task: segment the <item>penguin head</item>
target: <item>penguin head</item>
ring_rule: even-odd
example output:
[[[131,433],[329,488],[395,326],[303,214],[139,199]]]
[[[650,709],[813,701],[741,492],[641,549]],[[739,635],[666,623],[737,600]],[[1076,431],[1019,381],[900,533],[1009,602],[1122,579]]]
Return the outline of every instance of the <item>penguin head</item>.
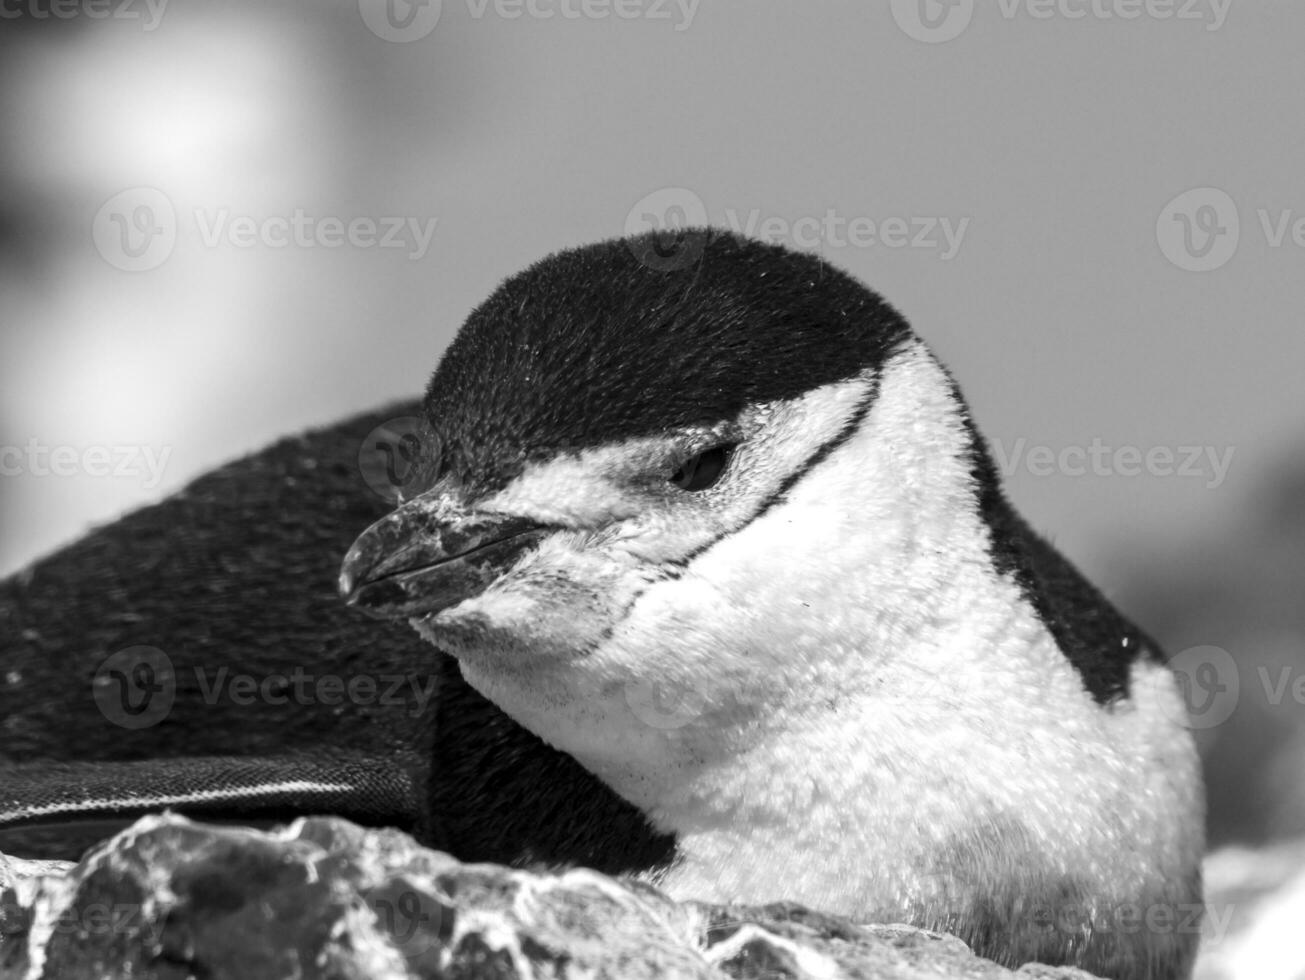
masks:
[[[669,272],[657,260],[658,236],[606,242],[554,255],[510,279],[472,314],[438,366],[427,390],[423,490],[364,534],[346,559],[341,588],[353,603],[376,615],[407,618],[429,641],[459,657],[466,679],[533,731],[598,767],[617,766],[638,781],[640,767],[717,753],[720,733],[816,699],[813,652],[785,637],[805,623],[829,632],[826,589],[864,576],[860,545],[838,555],[847,541],[887,540],[874,528],[875,490],[865,480],[894,482],[894,498],[908,492],[889,456],[844,465],[834,457],[862,428],[891,364],[905,355],[926,356],[902,318],[873,292],[819,259],[715,231],[693,231],[679,246],[695,260]],[[692,732],[705,744],[688,749]]]

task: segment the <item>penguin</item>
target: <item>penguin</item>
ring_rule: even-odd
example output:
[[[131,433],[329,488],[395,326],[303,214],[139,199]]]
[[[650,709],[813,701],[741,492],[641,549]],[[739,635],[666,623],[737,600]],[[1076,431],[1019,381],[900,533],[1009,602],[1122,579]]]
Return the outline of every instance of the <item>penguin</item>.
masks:
[[[1189,972],[1197,938],[1186,910],[1200,907],[1203,798],[1196,759],[1174,680],[1157,648],[1013,511],[956,383],[902,317],[870,289],[816,257],[711,229],[609,241],[557,253],[508,280],[471,315],[440,361],[421,403],[420,478],[384,516],[348,472],[348,454],[378,415],[275,446],[59,553],[0,590],[4,729],[0,846],[72,839],[70,816],[100,823],[160,804],[236,820],[326,810],[407,829],[464,859],[582,864],[644,878],[679,898],[735,903],[796,902],[863,921],[907,922],[953,933],[998,963],[1070,963],[1111,978],[1180,978]],[[363,670],[434,676],[438,694],[423,712],[237,704],[210,680],[221,666],[258,673],[304,663],[344,673]],[[94,698],[94,672],[129,642],[166,649],[177,702],[158,724],[128,734],[109,730]],[[326,601],[333,562],[347,548],[337,584],[348,606]]]
[[[465,681],[522,726],[579,763],[674,839],[674,857],[647,876],[675,897],[754,904],[786,900],[865,921],[908,922],[949,931],[999,963],[1070,963],[1107,977],[1174,978],[1189,973],[1197,940],[1204,805],[1198,762],[1176,683],[1157,647],[1012,509],[957,384],[900,314],[871,290],[815,256],[709,229],[615,240],[561,252],[511,278],[470,316],[434,371],[422,405],[431,433],[419,491],[362,534],[344,559],[339,586],[348,603],[384,621],[407,621],[428,643],[455,656]]]

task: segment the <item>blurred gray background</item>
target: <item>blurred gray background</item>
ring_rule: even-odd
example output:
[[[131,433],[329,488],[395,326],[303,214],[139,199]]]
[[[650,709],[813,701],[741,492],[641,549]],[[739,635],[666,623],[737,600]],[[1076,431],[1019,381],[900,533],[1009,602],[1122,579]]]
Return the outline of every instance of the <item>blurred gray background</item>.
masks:
[[[263,2],[8,0],[0,14],[0,469],[0,573],[11,573],[97,524],[174,491],[198,473],[283,435],[417,392],[464,316],[507,274],[561,246],[702,218],[823,254],[896,304],[956,373],[1022,512],[1169,649],[1216,711],[1195,725],[1211,770],[1211,831],[1216,842],[1305,831],[1305,644],[1305,329],[1304,5],[1286,0],[1024,0],[762,3],[751,0],[356,0]],[[391,217],[404,225],[382,248]]]

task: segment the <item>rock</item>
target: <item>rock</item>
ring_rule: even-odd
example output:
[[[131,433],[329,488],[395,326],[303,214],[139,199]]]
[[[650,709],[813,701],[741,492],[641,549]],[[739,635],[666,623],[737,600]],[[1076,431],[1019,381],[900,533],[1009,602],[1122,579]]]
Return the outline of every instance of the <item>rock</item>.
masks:
[[[397,831],[368,831],[338,818],[310,818],[273,832],[199,824],[167,814],[147,817],[92,851],[79,864],[0,862],[3,914],[0,920],[0,980],[71,980],[127,976],[144,980],[299,978],[303,980],[353,980],[585,978],[692,980],[815,978],[1050,978],[1090,980],[1082,971],[1028,965],[1016,973],[974,956],[960,939],[905,926],[860,925],[793,905],[750,907],[676,903],[650,886],[585,870],[537,873],[484,864],[464,864]]]
[[[47,876],[59,876],[67,874],[73,867],[72,863],[63,861],[25,860],[0,854],[0,896],[4,896],[4,901],[0,903],[0,956],[4,956],[9,949],[4,943],[5,937],[21,929],[24,921],[23,916],[16,903],[9,900],[9,896],[18,894],[20,889],[24,887],[21,883]]]
[[[52,860],[28,860],[0,854],[0,890],[15,885],[21,880],[45,876],[67,874],[74,866],[72,862]]]

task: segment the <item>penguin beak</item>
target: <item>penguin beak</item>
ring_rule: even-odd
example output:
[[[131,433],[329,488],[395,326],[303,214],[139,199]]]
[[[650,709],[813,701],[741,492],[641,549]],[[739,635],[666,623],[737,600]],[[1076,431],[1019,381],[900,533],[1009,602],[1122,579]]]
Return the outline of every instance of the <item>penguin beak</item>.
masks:
[[[406,503],[362,532],[343,560],[338,591],[348,603],[377,618],[411,618],[437,613],[479,593],[506,571],[522,553],[555,529],[525,518],[451,510],[444,500],[424,495]]]

